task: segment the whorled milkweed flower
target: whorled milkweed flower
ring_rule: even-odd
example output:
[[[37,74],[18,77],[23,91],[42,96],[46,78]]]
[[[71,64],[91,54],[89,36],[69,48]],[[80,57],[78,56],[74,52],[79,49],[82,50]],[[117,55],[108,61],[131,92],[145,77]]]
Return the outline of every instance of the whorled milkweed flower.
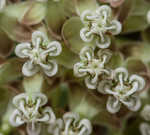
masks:
[[[145,81],[142,77],[135,74],[129,76],[128,71],[125,69],[127,68],[119,67],[113,71],[113,79],[109,81],[110,80],[105,80],[101,81],[98,85],[98,92],[102,93],[103,94],[108,94],[110,95],[107,102],[107,110],[112,113],[115,113],[119,111],[122,103],[123,104],[128,107],[128,109],[132,111],[136,111],[140,108],[141,104],[141,102],[137,93],[143,89],[145,85]]]
[[[78,77],[85,77],[85,82],[86,86],[90,89],[96,89],[99,78],[99,76],[105,74],[109,74],[109,70],[105,68],[105,65],[109,60],[111,56],[111,52],[110,51],[106,49],[102,50],[99,50],[97,54],[97,58],[95,58],[94,53],[94,49],[90,47],[86,47],[82,48],[82,49],[80,53],[80,57],[81,61],[75,64],[74,67],[74,75]]]
[[[40,93],[32,93],[32,95],[29,95],[25,93],[23,93],[18,95],[13,98],[13,103],[16,108],[12,114],[11,114],[10,118],[10,122],[12,126],[17,127],[24,124],[27,124],[27,133],[30,135],[39,135],[41,130],[41,123],[49,124],[55,122],[56,117],[55,116],[54,112],[52,111],[51,107],[43,107],[47,102],[47,98],[44,94]]]
[[[35,74],[40,71],[42,71],[48,76],[53,76],[57,73],[58,69],[58,66],[55,60],[51,59],[55,56],[57,56],[61,53],[62,49],[61,45],[59,42],[55,41],[49,42],[45,35],[41,32],[40,31],[36,31],[32,33],[32,43],[22,43],[16,46],[15,52],[17,56],[21,58],[25,58],[28,59],[23,66],[22,71],[22,73],[26,76],[31,76]]]
[[[122,26],[120,22],[115,19],[113,19],[112,12],[111,8],[109,6],[103,5],[104,6],[100,6],[95,12],[89,11],[91,10],[86,10],[82,13],[81,18],[82,21],[84,25],[85,26],[81,29],[80,34],[81,39],[86,42],[90,42],[94,40],[96,46],[100,48],[108,48],[110,46],[111,42],[110,35],[116,35],[120,33],[122,28]]]

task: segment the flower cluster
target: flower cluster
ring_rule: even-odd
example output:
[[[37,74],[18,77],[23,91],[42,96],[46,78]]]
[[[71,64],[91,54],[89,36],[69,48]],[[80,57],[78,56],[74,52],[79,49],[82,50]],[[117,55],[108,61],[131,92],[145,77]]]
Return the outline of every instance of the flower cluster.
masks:
[[[82,13],[81,18],[82,22],[84,23],[85,27],[81,29],[80,34],[81,39],[86,42],[90,42],[94,40],[95,41],[95,45],[100,48],[108,48],[110,45],[111,41],[110,40],[110,36],[108,35],[116,35],[120,33],[122,28],[120,22],[112,18],[112,11],[110,7],[105,5],[104,6],[100,6],[95,12],[89,11],[91,10],[86,10]]]
[[[98,85],[98,92],[99,92],[103,94],[108,94],[112,96],[109,96],[107,103],[107,110],[112,113],[115,113],[119,111],[121,106],[121,103],[125,105],[128,109],[132,111],[136,111],[140,108],[141,104],[139,97],[137,95],[138,92],[144,88],[145,84],[145,82],[143,78],[135,74],[129,76],[128,71],[124,68],[122,67],[120,67],[111,72],[113,72],[113,76],[111,80],[105,80],[101,81]]]
[[[144,122],[140,124],[140,130],[142,135],[150,135],[150,125],[148,123]],[[146,121],[150,121],[150,105],[145,105],[143,111],[142,109],[141,115]]]
[[[90,89],[96,89],[99,78],[99,76],[103,75],[104,74],[109,74],[109,70],[106,69],[105,65],[109,60],[111,56],[111,52],[108,50],[107,49],[101,50],[98,51],[97,55],[98,59],[94,58],[94,49],[89,47],[85,47],[81,49],[80,56],[81,62],[75,64],[74,67],[74,72],[75,76],[80,77],[85,77],[85,82],[86,86]]]
[[[17,127],[21,125],[26,123],[27,125],[27,133],[30,135],[39,135],[41,131],[41,123],[43,123],[49,125],[48,132],[54,135],[76,135],[74,134],[81,135],[90,135],[92,131],[92,128],[91,123],[88,119],[84,119],[80,120],[80,118],[78,114],[70,112],[64,114],[63,119],[56,119],[56,117],[51,107],[43,107],[47,102],[47,98],[44,94],[40,93],[32,93],[32,95],[28,95],[25,93],[24,93],[17,95],[13,100],[13,104],[14,104],[16,108],[12,114],[10,118],[10,122],[12,126]]]
[[[17,46],[15,50],[16,55],[21,58],[27,58],[28,60],[23,66],[22,71],[25,76],[31,76],[35,74],[40,71],[41,68],[45,74],[50,77],[55,75],[56,74],[58,70],[58,66],[55,60],[54,60],[50,57],[57,56],[61,53],[62,50],[61,45],[59,42],[55,41],[49,42],[45,34],[39,31],[34,31],[32,35],[32,44],[30,43],[22,43],[18,45]]]

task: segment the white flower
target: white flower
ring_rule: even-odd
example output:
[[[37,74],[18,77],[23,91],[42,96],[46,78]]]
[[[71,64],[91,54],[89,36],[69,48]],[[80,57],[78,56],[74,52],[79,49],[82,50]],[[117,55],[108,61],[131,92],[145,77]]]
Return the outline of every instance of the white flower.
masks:
[[[81,39],[86,42],[90,42],[95,39],[96,45],[97,47],[102,48],[108,48],[111,42],[110,39],[110,34],[112,35],[116,35],[120,33],[122,28],[121,23],[118,21],[114,19],[112,19],[112,12],[110,7],[105,5],[102,5],[104,6],[100,6],[95,12],[93,12],[89,10],[84,11],[81,16],[81,19],[85,26],[81,29],[80,34]]]
[[[85,77],[85,81],[86,85],[89,89],[95,89],[97,85],[98,79],[99,76],[106,73],[107,74],[109,74],[109,72],[106,68],[105,70],[105,65],[109,60],[111,56],[111,53],[107,50],[102,50],[98,51],[97,55],[98,57],[98,59],[95,59],[94,56],[94,50],[92,48],[88,47],[85,47],[81,50],[80,55],[81,62],[75,64],[74,67],[74,72],[75,76],[80,77]]]
[[[0,0],[0,11],[4,8],[6,4],[6,0]]]
[[[141,104],[140,100],[136,93],[143,89],[145,85],[145,82],[143,78],[139,76],[134,74],[129,77],[128,72],[125,68],[121,67],[115,70],[113,74],[114,74],[114,76],[113,80],[109,82],[109,80],[107,81],[101,81],[98,86],[98,91],[104,94],[108,94],[112,95],[108,98],[107,105],[107,110],[112,113],[115,113],[119,111],[121,106],[121,103],[128,107],[128,109],[132,111],[136,111],[140,108]]]
[[[44,73],[48,76],[53,76],[57,73],[58,69],[58,66],[55,60],[49,59],[51,56],[58,56],[61,52],[62,50],[61,45],[59,42],[55,41],[49,43],[48,40],[44,34],[45,33],[43,33],[39,31],[36,31],[32,33],[32,44],[30,43],[22,43],[16,46],[15,52],[18,57],[23,58],[27,58],[28,60],[23,66],[22,71],[25,76],[31,76],[40,71],[40,69],[42,69]]]
[[[142,109],[141,115],[145,120],[150,121],[150,105],[145,105],[143,111]]]
[[[150,9],[147,13],[147,21],[150,25]]]
[[[145,123],[141,123],[143,124],[140,124],[140,130],[142,135],[150,135],[150,128],[149,124]]]
[[[27,131],[29,135],[37,135],[40,133],[41,129],[41,123],[49,124],[54,122],[56,118],[55,119],[55,115],[50,107],[47,107],[43,108],[43,107],[47,102],[47,98],[44,94],[40,93],[33,93],[32,95],[28,95],[25,93],[23,93],[18,95],[13,99],[13,103],[16,107],[16,108],[10,117],[10,121],[11,125],[17,127],[23,124],[27,123]]]

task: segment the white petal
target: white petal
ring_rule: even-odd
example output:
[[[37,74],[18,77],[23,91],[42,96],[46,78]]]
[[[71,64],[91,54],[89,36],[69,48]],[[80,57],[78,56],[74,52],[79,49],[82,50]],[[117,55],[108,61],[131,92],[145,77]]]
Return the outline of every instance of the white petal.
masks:
[[[150,121],[150,105],[145,105],[143,111],[142,109],[141,115],[145,120]]]
[[[87,16],[92,16],[92,11],[88,10],[86,10],[82,12],[81,17],[80,17],[82,22],[85,23],[89,22],[88,21]]]
[[[86,46],[82,48],[79,55],[80,55],[80,59],[82,60],[85,60],[89,61],[94,58],[94,49],[91,47]]]
[[[102,42],[100,38],[100,37],[96,39],[96,43],[97,47],[101,48],[102,49],[108,48],[110,46],[111,42],[110,37],[105,35],[104,36],[104,41]]]
[[[97,85],[97,80],[94,84],[92,81],[92,78],[89,76],[85,78],[85,82],[86,86],[90,89],[96,89]]]
[[[82,69],[83,63],[76,63],[74,66],[74,75],[78,77],[82,77],[86,75],[88,73],[86,72],[80,72],[80,69]]]
[[[9,120],[11,125],[15,127],[17,127],[25,123],[25,122],[26,121],[22,120],[22,116],[20,112],[16,109],[11,115]]]
[[[111,85],[111,82],[108,80],[103,80],[99,82],[97,89],[97,91],[103,94],[107,94],[106,89],[110,89]]]
[[[43,43],[49,40],[47,38],[46,35],[42,32],[38,31],[34,31],[32,34],[32,43],[35,47],[37,44],[37,40],[39,37],[40,41],[41,42]]]
[[[2,10],[6,5],[6,0],[0,0],[0,10]]]
[[[35,101],[38,99],[40,99],[40,106],[39,104],[40,107],[46,104],[48,100],[45,94],[39,92],[37,93],[32,93],[32,100]]]
[[[49,60],[49,63],[46,65],[50,68],[47,68],[49,69],[42,67],[45,74],[50,77],[54,76],[57,72],[58,71],[58,67],[57,63],[53,60]]]
[[[89,31],[89,29],[85,27],[86,28],[82,28],[80,31],[80,35],[81,39],[85,42],[91,42],[93,40],[94,36],[92,33],[88,36],[86,35]]]
[[[28,50],[29,52],[32,48],[31,49],[31,44],[29,43],[22,43],[18,45],[17,45],[15,49],[15,53],[18,57],[22,58],[26,58],[29,57],[28,52],[29,54]],[[25,53],[25,51],[26,51],[26,52]]]
[[[32,62],[28,61],[25,63],[24,64],[22,68],[22,72],[25,76],[29,77],[35,74],[39,71],[39,68],[31,63]]]
[[[150,9],[147,13],[147,21],[150,25]]]
[[[27,123],[27,126],[26,128],[28,135],[39,135],[41,131],[41,125],[37,123]],[[34,125],[33,125],[34,124]],[[34,126],[34,127],[33,127]]]
[[[63,115],[63,119],[65,123],[70,119],[75,121],[76,123],[79,119],[79,115],[76,113],[72,112],[68,112]]]
[[[121,106],[121,104],[118,99],[114,98],[116,97],[109,96],[108,100],[107,101],[107,110],[111,113],[115,113],[119,111]]]
[[[49,56],[57,56],[60,55],[60,53],[62,52],[62,47],[61,47],[61,44],[58,42],[57,41],[54,41],[48,44],[48,46],[47,47],[48,49],[53,49],[53,50],[48,53],[49,54]],[[53,48],[54,48],[54,49]]]
[[[106,12],[107,16],[107,18],[111,17],[112,13],[112,11],[110,7],[106,5],[103,5],[99,7],[96,11],[97,14],[101,16],[105,15],[102,13]]]
[[[115,69],[114,74],[116,79],[117,78],[118,80],[118,76],[119,74],[123,74],[123,80],[126,81],[127,81],[128,77],[128,73],[127,69],[123,67],[118,67],[120,68]]]
[[[13,104],[17,107],[19,107],[20,103],[20,101],[25,101],[27,96],[26,93],[22,93],[14,97],[12,103],[13,101]]]
[[[110,30],[111,34],[113,35],[117,35],[121,32],[122,28],[122,26],[120,22],[116,20],[113,20],[111,23],[112,27],[114,27],[114,29]]]
[[[140,130],[142,135],[150,135],[150,127],[148,123],[142,123],[140,126]]]
[[[47,123],[51,124],[49,123],[54,123],[56,121],[56,117],[53,111],[50,107],[47,107],[43,109],[42,112],[43,117],[42,117],[36,120],[38,121]]]
[[[137,96],[132,96],[127,99],[121,100],[121,101],[124,105],[128,107],[129,110],[134,111],[138,111],[140,109],[141,105],[141,101],[139,97]]]
[[[78,128],[81,129],[79,135],[85,135],[83,134],[90,135],[92,132],[92,127],[91,122],[87,119],[82,119],[79,123]]]
[[[131,83],[136,82],[138,83],[138,90],[142,90],[145,86],[145,80],[141,77],[137,75],[133,74],[135,75],[132,75],[129,79],[130,84]]]
[[[106,62],[104,63],[108,63],[111,58],[112,54],[110,50],[108,49],[101,49],[97,52],[97,56],[104,61]]]

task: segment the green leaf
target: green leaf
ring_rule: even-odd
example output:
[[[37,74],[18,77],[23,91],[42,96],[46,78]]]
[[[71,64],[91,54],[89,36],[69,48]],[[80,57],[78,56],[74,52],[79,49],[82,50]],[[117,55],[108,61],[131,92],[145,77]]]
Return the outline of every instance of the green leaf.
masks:
[[[72,16],[73,13],[75,13],[74,5],[73,1],[69,0],[62,0],[58,2],[52,1],[54,0],[49,0],[47,3],[47,10],[46,17],[45,19],[48,26],[48,29],[51,34],[56,38],[61,38],[59,37],[61,34],[61,29],[65,21],[71,16]]]
[[[68,49],[65,44],[62,43],[62,51],[60,55],[56,57],[56,59],[58,63],[58,64],[62,65],[67,68],[72,69],[75,63],[76,63],[80,60],[77,54],[73,53],[70,49],[69,51],[69,47]]]
[[[125,21],[123,25],[123,33],[127,33],[140,31],[146,29],[149,25],[146,18],[147,13],[150,8],[150,5],[144,0],[134,0],[132,4],[132,7],[130,11],[129,15]]]
[[[40,2],[30,1],[28,2],[24,2],[7,6],[0,14],[0,27],[11,39],[19,42],[28,41],[29,41],[31,37],[32,29],[30,26],[30,25],[34,25],[39,23],[43,20],[45,16],[45,12],[46,8],[45,5]]]
[[[147,68],[145,64],[139,59],[135,57],[129,57],[126,61],[125,63],[124,63],[127,68],[129,72],[133,74],[134,73],[140,74],[141,73],[146,73],[147,72]]]
[[[98,4],[96,0],[75,0],[75,4],[76,10],[79,16],[80,15],[81,15],[83,11],[87,10],[91,10],[94,11],[92,10],[96,11],[95,10],[98,6]]]
[[[31,77],[28,77],[24,78],[23,82],[23,86],[25,91],[30,94],[31,93],[37,92],[41,92],[42,91],[42,87],[44,82],[44,79],[42,73],[37,73],[37,74]]]
[[[9,56],[12,51],[13,47],[13,43],[12,42],[5,33],[1,30],[0,31],[0,43],[1,41],[0,48],[0,56],[4,58],[8,56]]]
[[[0,67],[0,84],[3,84],[11,82],[20,78],[21,76],[22,78],[22,71],[21,73],[22,67],[23,62],[16,58],[12,58],[12,59],[7,60],[7,62],[2,63]]]
[[[80,33],[81,27],[82,29],[84,25],[82,23],[79,17],[72,17],[72,18],[65,22],[65,23],[62,30],[62,35],[65,42],[65,43],[70,50],[78,54],[79,54],[80,50],[85,46],[88,45],[92,45],[92,43],[86,43],[83,41],[82,40],[80,37]]]

